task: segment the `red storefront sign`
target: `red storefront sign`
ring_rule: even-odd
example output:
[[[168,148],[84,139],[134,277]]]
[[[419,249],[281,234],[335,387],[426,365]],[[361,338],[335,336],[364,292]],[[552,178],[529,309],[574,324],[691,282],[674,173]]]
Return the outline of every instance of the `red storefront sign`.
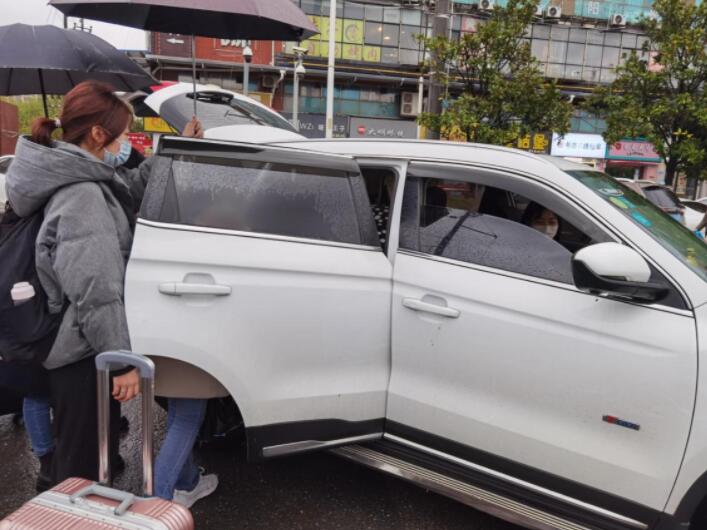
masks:
[[[615,160],[639,161],[644,162],[661,162],[661,157],[656,151],[654,146],[650,142],[630,140],[622,140],[608,147],[607,159]]]
[[[272,60],[273,41],[251,41],[243,39],[220,39],[201,37],[196,37],[196,57],[199,59],[223,61],[229,61],[239,63],[243,63],[243,49],[249,45],[253,53],[252,64],[269,64]],[[277,48],[279,43],[275,42]]]
[[[147,135],[143,133],[128,133],[129,139],[133,147],[143,155],[147,155],[152,154],[148,151],[146,154],[146,149],[151,151],[152,147],[152,139]]]

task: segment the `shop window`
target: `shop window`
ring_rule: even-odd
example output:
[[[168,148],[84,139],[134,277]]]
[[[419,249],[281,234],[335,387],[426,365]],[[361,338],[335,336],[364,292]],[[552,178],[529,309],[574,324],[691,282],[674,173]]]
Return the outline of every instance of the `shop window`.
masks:
[[[548,48],[548,41],[533,38],[531,46],[531,53],[537,60],[541,62],[545,62],[547,58]]]
[[[389,23],[400,24],[401,20],[401,15],[399,7],[385,7],[383,13],[383,21]]]
[[[344,2],[344,17],[349,19],[364,20],[364,7],[363,5],[350,2]]]
[[[396,25],[388,24],[383,24],[383,40],[382,44],[386,46],[393,46],[397,47],[399,44],[399,34],[400,26]]]
[[[400,49],[399,56],[400,64],[411,65],[418,65],[421,59],[420,52],[415,50]]]
[[[401,20],[402,24],[409,25],[420,26],[422,22],[422,10],[406,9],[401,10]]]
[[[584,54],[585,44],[569,43],[568,46],[566,61],[567,63],[575,65],[582,65],[584,61]]]
[[[590,44],[599,44],[599,45],[603,44],[603,37],[604,39],[603,33],[597,30],[588,30],[587,35],[587,43]]]
[[[605,47],[603,50],[602,67],[607,68],[614,68],[618,65],[619,61],[619,48],[615,48]]]
[[[394,64],[399,64],[399,52],[397,48],[382,47],[381,62],[385,63]]]
[[[383,31],[383,26],[381,23],[367,22],[365,24],[365,44],[379,45],[382,43]]]
[[[328,16],[330,12],[330,4],[329,0],[322,0],[322,15]],[[343,16],[344,8],[343,4],[346,2],[342,2],[338,1],[336,8],[336,18],[342,18]]]
[[[567,49],[567,42],[560,42],[550,41],[549,48],[548,61],[554,63],[564,63],[566,55]]]
[[[584,67],[582,73],[582,78],[584,81],[596,83],[599,82],[600,76],[600,69],[591,67]]]
[[[601,73],[601,82],[604,83],[608,83],[613,82],[616,78],[616,74],[614,69],[610,69],[602,68]]]
[[[621,33],[607,32],[604,37],[604,46],[611,46],[616,47],[620,46],[621,40]]]
[[[318,15],[322,14],[321,13],[322,0],[301,0],[301,9],[307,14]]]
[[[400,46],[401,48],[418,50],[420,46],[418,42],[417,37],[421,32],[419,27],[411,26],[400,26]]]
[[[567,41],[569,33],[569,28],[557,25],[551,27],[551,39],[554,41]]]
[[[533,39],[549,39],[550,35],[550,27],[546,25],[535,25],[533,28]]]
[[[565,65],[564,77],[565,79],[580,80],[582,77],[582,65]]]
[[[573,42],[582,43],[586,43],[587,34],[587,30],[578,28],[571,28],[569,34],[569,41]]]
[[[550,78],[562,78],[564,73],[564,64],[548,64],[546,70],[546,76]]]
[[[594,45],[587,45],[585,52],[585,66],[596,67],[601,66],[602,54],[602,47]]]
[[[635,49],[637,42],[637,35],[629,33],[622,33],[622,47],[625,49]]]
[[[379,6],[367,5],[365,8],[365,16],[366,20],[375,21],[383,21],[383,8]]]

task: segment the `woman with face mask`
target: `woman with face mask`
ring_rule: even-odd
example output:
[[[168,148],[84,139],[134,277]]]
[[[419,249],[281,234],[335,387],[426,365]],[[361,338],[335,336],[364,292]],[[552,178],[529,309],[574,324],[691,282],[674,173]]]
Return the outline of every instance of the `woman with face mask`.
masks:
[[[116,96],[109,85],[88,81],[78,85],[66,95],[60,117],[56,119],[39,118],[33,123],[32,135],[18,140],[15,158],[6,177],[6,188],[10,206],[22,218],[43,210],[44,218],[36,242],[36,269],[41,283],[48,296],[50,311],[63,314],[57,337],[44,364],[47,370],[56,441],[51,468],[51,479],[54,484],[72,476],[98,480],[97,408],[95,354],[109,350],[131,350],[124,304],[124,275],[132,241],[134,221],[149,175],[149,160],[133,172],[118,170],[130,158],[131,148],[127,135],[133,118],[132,108]],[[112,452],[116,455],[120,401],[127,401],[139,393],[139,376],[135,370],[114,374],[111,422]],[[198,124],[194,121],[188,126],[191,137],[198,134]],[[61,141],[52,140],[52,133],[61,130]]]
[[[523,224],[533,228],[544,234],[551,239],[555,239],[559,232],[560,221],[558,217],[555,213],[535,202],[531,202],[526,208],[522,218]]]

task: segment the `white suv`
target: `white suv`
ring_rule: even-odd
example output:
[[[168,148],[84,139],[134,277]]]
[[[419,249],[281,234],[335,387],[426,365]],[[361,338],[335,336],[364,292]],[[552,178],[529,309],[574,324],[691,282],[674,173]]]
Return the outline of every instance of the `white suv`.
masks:
[[[278,147],[164,137],[142,208],[127,273],[126,302],[134,350],[179,366],[175,378],[190,396],[231,395],[243,416],[250,459],[328,448],[345,457],[410,480],[504,518],[535,529],[703,529],[707,483],[707,375],[697,367],[707,343],[707,245],[644,199],[605,175],[565,161],[492,146],[408,141],[297,141]],[[529,226],[528,212],[549,209],[559,221],[559,230],[548,235]]]

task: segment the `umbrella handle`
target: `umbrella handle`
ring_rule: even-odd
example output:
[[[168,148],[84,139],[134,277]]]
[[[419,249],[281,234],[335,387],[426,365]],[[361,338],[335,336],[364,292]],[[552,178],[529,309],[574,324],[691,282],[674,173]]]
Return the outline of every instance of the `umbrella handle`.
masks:
[[[192,34],[191,46],[192,64],[193,91],[193,114],[195,118],[197,116],[196,87],[196,64],[195,41],[195,36],[196,35]]]

